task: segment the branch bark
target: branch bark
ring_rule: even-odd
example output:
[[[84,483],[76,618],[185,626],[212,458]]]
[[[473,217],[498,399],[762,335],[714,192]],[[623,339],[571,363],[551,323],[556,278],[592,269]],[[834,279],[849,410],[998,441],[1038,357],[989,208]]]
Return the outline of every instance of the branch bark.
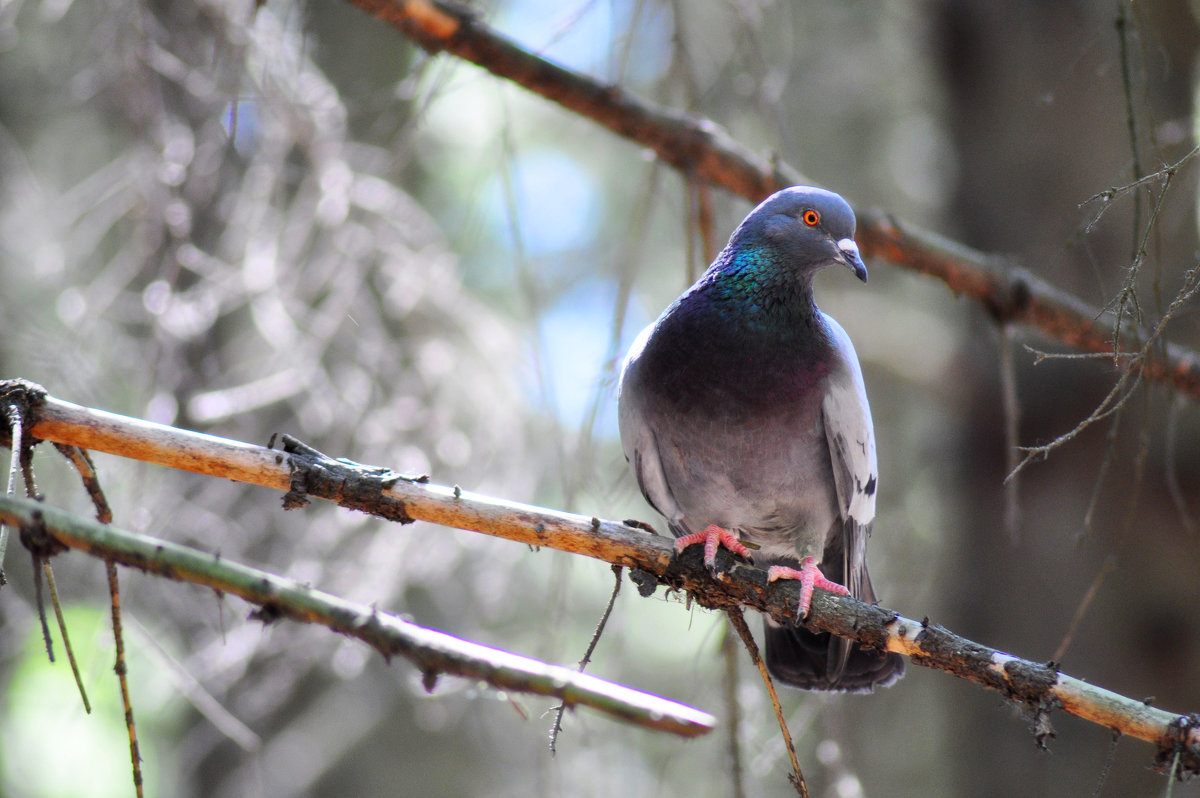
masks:
[[[756,203],[780,188],[809,181],[796,169],[775,158],[767,159],[752,152],[711,120],[659,106],[639,98],[616,85],[605,84],[534,55],[480,20],[469,10],[441,0],[347,0],[388,23],[430,52],[447,52],[514,83],[654,152],[662,160],[694,180],[712,183]],[[1052,286],[1003,257],[982,253],[874,210],[858,209],[858,241],[865,257],[877,258],[940,279],[956,293],[976,300],[999,321],[1023,324],[1083,352],[1131,356],[1113,359],[1118,367],[1140,370],[1146,378],[1166,383],[1181,393],[1200,400],[1200,354],[1175,344],[1140,356],[1138,342],[1149,334],[1123,323],[1121,341],[1110,315]]]
[[[486,497],[401,476],[386,469],[370,468],[310,453],[291,453],[168,427],[83,407],[40,394],[29,399],[30,433],[38,438],[287,491],[284,506],[301,506],[311,496],[403,523],[418,519],[583,555],[653,574],[657,582],[688,593],[696,602],[713,609],[751,608],[784,622],[791,621],[798,599],[798,585],[789,581],[767,582],[765,571],[734,560],[722,549],[717,556],[723,579],[711,578],[696,547],[675,558],[670,540],[629,525]],[[916,664],[935,668],[995,690],[1035,715],[1040,736],[1051,734],[1048,715],[1058,709],[1158,746],[1158,762],[1166,766],[1177,757],[1183,773],[1200,774],[1200,719],[1171,713],[1060,673],[1054,665],[1034,663],[970,641],[932,623],[905,618],[890,610],[818,590],[805,626],[906,655]],[[263,597],[278,603],[278,594]]]

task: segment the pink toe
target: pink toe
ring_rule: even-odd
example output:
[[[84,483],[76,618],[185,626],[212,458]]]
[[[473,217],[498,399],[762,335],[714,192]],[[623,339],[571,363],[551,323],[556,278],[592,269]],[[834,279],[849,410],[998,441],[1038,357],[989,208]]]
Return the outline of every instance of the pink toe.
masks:
[[[808,615],[814,588],[819,588],[832,593],[849,596],[851,592],[844,586],[825,578],[814,562],[813,557],[806,557],[801,564],[800,569],[776,565],[768,568],[768,582],[780,579],[793,579],[801,582],[801,589],[797,617],[803,619]]]
[[[715,525],[711,525],[703,531],[683,536],[676,539],[674,546],[676,553],[681,552],[689,546],[698,543],[703,543],[705,552],[704,561],[711,569],[715,564],[715,558],[718,547],[723,546],[735,554],[749,559],[750,552],[738,539],[736,535],[729,531]]]

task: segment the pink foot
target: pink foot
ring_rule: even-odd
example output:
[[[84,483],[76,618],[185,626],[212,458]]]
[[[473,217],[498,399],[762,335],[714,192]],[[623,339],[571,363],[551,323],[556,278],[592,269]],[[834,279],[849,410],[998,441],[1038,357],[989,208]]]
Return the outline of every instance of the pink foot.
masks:
[[[793,579],[801,581],[801,590],[797,618],[801,620],[808,615],[814,588],[819,588],[835,594],[849,596],[849,590],[844,586],[826,579],[814,562],[814,558],[806,557],[803,561],[799,570],[784,566],[771,566],[768,570],[768,582],[780,579]]]
[[[710,572],[715,570],[715,558],[718,546],[723,545],[731,552],[746,558],[750,556],[749,550],[738,539],[733,533],[715,525],[711,525],[702,532],[692,534],[677,538],[674,545],[676,553],[680,553],[687,547],[696,543],[704,543],[704,562]]]

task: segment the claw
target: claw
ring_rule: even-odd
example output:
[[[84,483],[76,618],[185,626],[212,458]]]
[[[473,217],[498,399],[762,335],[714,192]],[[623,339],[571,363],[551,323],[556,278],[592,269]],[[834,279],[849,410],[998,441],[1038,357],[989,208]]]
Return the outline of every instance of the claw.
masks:
[[[775,565],[768,568],[768,581],[772,582],[778,579],[793,579],[801,581],[801,589],[797,615],[797,620],[803,620],[809,613],[814,588],[819,588],[835,594],[849,596],[850,592],[846,587],[825,578],[815,563],[813,557],[806,557],[798,570],[790,567]]]
[[[711,525],[702,532],[695,533],[677,538],[674,545],[676,553],[681,553],[687,547],[696,543],[704,543],[704,562],[711,574],[716,572],[715,558],[718,546],[722,545],[731,552],[748,559],[750,555],[749,549],[738,540],[737,536],[727,530],[715,525]]]

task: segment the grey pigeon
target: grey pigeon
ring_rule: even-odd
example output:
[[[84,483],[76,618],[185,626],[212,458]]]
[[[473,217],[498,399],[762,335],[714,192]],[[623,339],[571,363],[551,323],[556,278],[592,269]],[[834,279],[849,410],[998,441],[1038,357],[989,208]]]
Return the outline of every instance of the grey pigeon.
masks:
[[[710,569],[719,544],[769,569],[771,577],[802,579],[800,618],[806,616],[813,586],[849,594],[869,603],[875,600],[864,554],[875,512],[877,465],[872,423],[861,371],[852,343],[840,325],[815,306],[812,285],[815,274],[830,265],[843,265],[865,282],[868,274],[853,238],[856,222],[851,208],[839,195],[815,187],[793,187],[777,192],[751,212],[703,276],[638,336],[624,362],[619,391],[619,420],[622,443],[644,497],[667,519],[679,549],[703,541]],[[795,625],[778,625],[767,619],[765,660],[776,679],[807,690],[864,692],[893,683],[905,670],[901,656],[863,648],[828,634],[815,634]],[[753,553],[739,541],[756,544]]]

